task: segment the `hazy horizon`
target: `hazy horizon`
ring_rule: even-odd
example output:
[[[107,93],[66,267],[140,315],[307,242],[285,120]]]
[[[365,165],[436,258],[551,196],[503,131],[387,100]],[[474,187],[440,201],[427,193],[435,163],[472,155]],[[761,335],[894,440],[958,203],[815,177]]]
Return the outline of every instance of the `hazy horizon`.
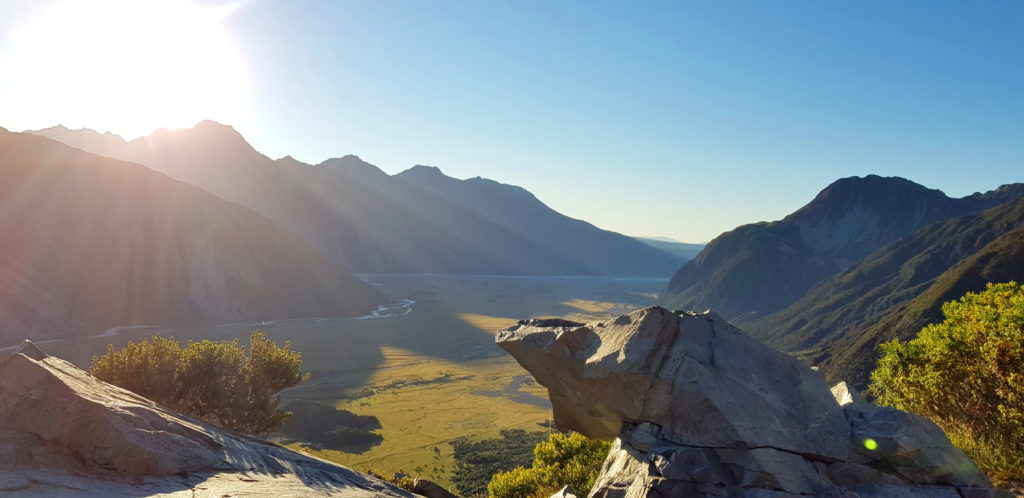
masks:
[[[1017,90],[1024,85],[1022,57],[1024,6],[1011,2],[970,5],[943,3],[799,3],[799,7],[749,4],[741,10],[717,3],[660,3],[641,11],[614,4],[569,3],[461,4],[447,10],[423,3],[315,2],[301,5],[268,2],[108,1],[86,3],[7,1],[0,8],[0,108],[4,127],[17,131],[56,125],[110,131],[131,139],[161,127],[180,128],[208,118],[233,126],[259,151],[274,158],[290,155],[309,164],[352,153],[392,174],[418,164],[434,165],[457,179],[480,176],[526,188],[557,211],[621,233],[701,243],[741,224],[779,219],[811,200],[820,189],[842,176],[900,176],[958,197],[1023,179],[1024,101]]]

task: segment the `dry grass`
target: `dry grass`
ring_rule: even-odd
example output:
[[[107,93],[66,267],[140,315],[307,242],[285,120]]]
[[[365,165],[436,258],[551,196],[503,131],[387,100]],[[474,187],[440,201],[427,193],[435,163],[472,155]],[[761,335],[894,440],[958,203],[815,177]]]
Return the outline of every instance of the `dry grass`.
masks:
[[[519,320],[514,318],[492,316],[474,313],[460,313],[456,316],[466,323],[482,331],[493,333],[512,326],[516,324]]]
[[[523,401],[537,401],[524,393],[547,399],[546,389],[536,384],[524,383],[518,391],[508,388],[527,373],[494,345],[493,334],[523,318],[560,316],[581,323],[624,313],[648,303],[646,295],[663,287],[665,282],[590,278],[579,279],[383,276],[373,278],[390,297],[416,299],[417,303],[411,315],[388,319],[340,321],[296,320],[259,326],[275,341],[292,340],[294,350],[303,352],[303,369],[313,372],[311,380],[282,393],[282,397],[330,403],[359,414],[376,416],[382,424],[383,443],[361,454],[313,450],[318,456],[362,470],[374,469],[388,477],[398,471],[432,480],[447,488],[454,465],[450,440],[461,437],[498,438],[500,429],[544,430],[537,424],[551,418],[550,409]],[[154,330],[128,330],[119,336],[47,344],[47,351],[87,367],[91,356],[102,353],[110,341],[117,345],[158,332],[184,340],[248,338],[254,326],[244,325],[220,327],[196,327]],[[372,395],[347,401],[353,393],[368,393]],[[422,383],[447,375],[448,382]]]
[[[609,312],[611,310],[621,307],[622,303],[604,302],[582,299],[570,299],[561,303],[586,313],[596,313],[601,314]]]
[[[501,429],[516,428],[543,430],[539,424],[551,418],[550,408],[511,400],[510,384],[513,379],[527,373],[509,357],[494,358],[458,363],[439,360],[396,348],[382,348],[386,360],[365,385],[377,391],[372,396],[338,402],[336,407],[360,414],[377,416],[383,426],[379,432],[384,438],[383,443],[360,455],[328,450],[311,452],[316,455],[358,469],[385,469],[386,474],[400,472],[432,480],[445,487],[451,486],[450,477],[455,465],[449,441],[462,437],[477,438],[496,437]],[[535,396],[538,401],[547,399],[546,388],[528,381],[517,392]],[[451,380],[431,384],[407,385],[407,382],[444,377]]]

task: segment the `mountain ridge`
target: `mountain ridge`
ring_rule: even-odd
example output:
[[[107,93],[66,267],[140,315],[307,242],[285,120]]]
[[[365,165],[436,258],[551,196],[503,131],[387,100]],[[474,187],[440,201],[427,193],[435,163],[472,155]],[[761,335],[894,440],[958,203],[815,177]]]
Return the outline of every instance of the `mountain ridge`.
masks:
[[[90,144],[94,134],[49,128],[35,132],[146,165],[261,213],[285,229],[311,242],[324,254],[361,273],[438,273],[661,276],[669,274],[682,262],[679,257],[647,246],[630,238],[557,213],[524,189],[484,179],[459,180],[446,176],[439,170],[421,165],[392,176],[353,155],[330,159],[315,166],[284,158],[274,161],[255,150],[232,127],[205,121],[190,129],[162,130],[116,147],[107,142]],[[528,211],[530,216],[499,212],[494,205],[499,199],[505,209]],[[429,188],[410,178],[423,176],[433,182]]]
[[[930,225],[884,247],[844,272],[823,280],[801,299],[782,311],[750,323],[747,328],[752,335],[784,351],[798,352],[815,364],[820,364],[829,376],[848,381],[859,388],[866,387],[869,373],[873,369],[878,345],[893,338],[908,340],[926,325],[942,321],[941,303],[959,298],[965,293],[983,290],[986,283],[1024,279],[1024,199],[1017,199],[977,214],[954,218]]]
[[[27,332],[34,338],[58,337],[65,330],[80,334],[125,325],[220,323],[247,320],[362,315],[386,299],[342,268],[320,259],[309,246],[288,236],[271,222],[244,206],[229,202],[141,165],[92,154],[44,137],[28,134],[0,132],[0,167],[6,179],[0,187],[0,227],[6,235],[0,242],[0,271],[5,277],[0,285],[0,329],[4,330],[3,340],[20,339]]]
[[[730,319],[743,324],[786,308],[807,293],[816,283],[849,267],[883,246],[929,224],[954,217],[975,213],[1014,196],[1024,196],[1024,184],[1006,185],[995,191],[954,199],[937,190],[928,188],[902,178],[869,175],[839,179],[821,191],[811,202],[780,220],[743,225],[712,240],[700,254],[677,271],[663,293],[660,303],[669,307],[691,309],[713,309]]]

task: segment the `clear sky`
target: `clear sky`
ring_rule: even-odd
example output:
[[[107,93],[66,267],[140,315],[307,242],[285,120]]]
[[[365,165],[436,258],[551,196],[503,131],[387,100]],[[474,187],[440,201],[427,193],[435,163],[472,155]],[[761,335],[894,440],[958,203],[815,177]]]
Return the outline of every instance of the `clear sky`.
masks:
[[[782,218],[838,177],[873,173],[902,176],[958,196],[1024,180],[1024,1],[689,1],[651,2],[253,0],[239,2],[0,0],[0,125],[17,131],[56,124],[109,130],[132,138],[160,126],[181,127],[209,118],[234,125],[257,149],[275,158],[288,154],[310,163],[353,152],[392,174],[416,164],[434,165],[459,178],[482,176],[522,186],[559,211],[626,234],[668,236],[691,242],[705,241],[741,223]]]

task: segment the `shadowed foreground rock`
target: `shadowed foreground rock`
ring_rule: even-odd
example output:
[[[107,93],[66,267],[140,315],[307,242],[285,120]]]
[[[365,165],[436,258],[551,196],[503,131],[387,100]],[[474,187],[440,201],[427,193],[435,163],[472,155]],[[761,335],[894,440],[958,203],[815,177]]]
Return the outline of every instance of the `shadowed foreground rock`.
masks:
[[[745,335],[713,313],[671,312],[657,306],[609,320],[585,325],[562,320],[529,320],[500,333],[496,341],[549,390],[557,427],[614,442],[590,497],[664,497],[689,496],[754,497],[820,496],[835,497],[922,497],[979,498],[1011,495],[995,488],[964,453],[951,445],[943,432],[926,418],[886,407],[875,407],[841,384],[830,390],[819,373]]]
[[[64,360],[49,357],[28,341],[18,352],[0,360],[0,496],[199,496],[254,495],[282,497],[331,495],[361,497],[413,495],[378,479],[259,440],[229,432],[188,418],[137,395],[101,381]]]

